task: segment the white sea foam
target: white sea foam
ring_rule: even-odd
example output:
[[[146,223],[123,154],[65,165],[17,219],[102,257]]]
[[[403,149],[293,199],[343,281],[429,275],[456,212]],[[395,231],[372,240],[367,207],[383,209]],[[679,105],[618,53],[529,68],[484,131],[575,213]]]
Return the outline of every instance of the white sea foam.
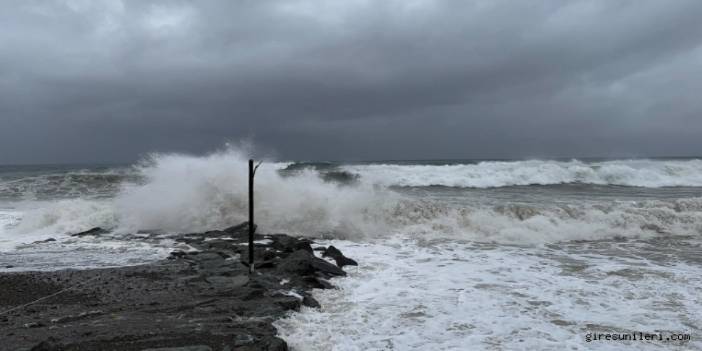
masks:
[[[542,247],[527,248],[454,242],[421,244],[413,239],[395,237],[372,243],[329,242],[360,262],[360,268],[347,267],[350,277],[334,280],[340,289],[316,291],[315,296],[323,307],[319,310],[306,308],[276,323],[279,333],[294,350],[344,351],[363,350],[689,350],[702,348],[702,343],[693,337],[702,331],[702,308],[698,302],[702,284],[702,270],[699,265],[676,261],[656,262],[639,253],[635,244],[609,244],[601,249],[577,247],[561,251]],[[586,333],[624,333],[639,332],[692,333],[693,342],[682,345],[670,342],[620,341],[586,341]]]
[[[344,170],[360,175],[362,181],[387,186],[428,186],[435,185],[455,187],[484,188],[525,185],[544,185],[576,183],[646,187],[687,186],[702,186],[702,160],[625,160],[587,163],[576,160],[567,162],[534,160],[501,162],[495,161],[471,164],[429,165],[413,165],[379,164],[343,166]]]

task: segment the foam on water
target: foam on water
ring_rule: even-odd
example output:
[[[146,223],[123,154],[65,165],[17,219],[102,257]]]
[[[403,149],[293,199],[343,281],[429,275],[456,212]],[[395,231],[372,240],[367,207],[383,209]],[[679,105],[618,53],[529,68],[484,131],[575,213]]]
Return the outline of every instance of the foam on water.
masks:
[[[601,246],[547,247],[525,247],[453,242],[422,242],[404,237],[394,237],[388,240],[370,243],[330,242],[360,262],[360,268],[347,267],[351,277],[334,280],[341,289],[316,291],[315,296],[323,306],[320,310],[306,308],[276,323],[280,335],[296,350],[591,350],[653,350],[670,349],[685,350],[701,348],[702,343],[694,337],[702,332],[702,307],[698,302],[702,289],[702,263],[674,260],[659,262],[646,258],[637,248],[642,242],[606,243]],[[637,342],[585,342],[587,332],[625,333],[634,331],[687,333],[693,336],[693,342],[688,344]],[[699,247],[700,243],[677,243]]]

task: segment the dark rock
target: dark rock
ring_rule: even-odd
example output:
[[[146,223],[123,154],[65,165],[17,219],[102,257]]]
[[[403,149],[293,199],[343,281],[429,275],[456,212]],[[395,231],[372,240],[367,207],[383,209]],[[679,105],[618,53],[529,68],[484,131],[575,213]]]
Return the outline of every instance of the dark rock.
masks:
[[[302,304],[305,306],[313,308],[320,308],[321,306],[318,301],[308,294],[304,294]]]
[[[287,345],[282,339],[275,337],[266,337],[261,340],[262,350],[269,351],[288,351]]]
[[[249,226],[247,221],[242,223],[222,230],[224,232],[231,235],[235,235],[239,236],[248,235]],[[255,232],[257,227],[258,226],[254,224],[254,234]]]
[[[63,351],[64,349],[61,345],[57,343],[56,339],[50,337],[50,338],[36,345],[29,350],[32,351]]]
[[[252,300],[259,299],[265,296],[266,290],[262,288],[254,288],[252,289],[248,289],[248,293],[242,297],[243,300],[248,301]]]
[[[324,251],[323,256],[326,257],[330,257],[335,260],[338,267],[342,267],[348,265],[358,266],[358,264],[355,260],[345,257],[342,252],[333,246],[330,246]]]
[[[311,241],[304,239],[300,240],[295,245],[295,250],[303,250],[313,253],[313,250],[311,246]]]
[[[57,240],[53,238],[48,238],[48,239],[32,242],[32,244],[38,244],[43,243],[54,242]]]
[[[213,276],[205,278],[205,281],[212,285],[218,289],[231,289],[241,287],[245,285],[249,282],[248,276],[244,275],[237,276],[230,277],[222,276]]]
[[[73,234],[70,235],[73,237],[79,237],[93,235],[91,236],[96,236],[109,233],[110,232],[100,227],[96,227],[86,231]]]
[[[311,263],[313,256],[306,251],[302,250],[298,250],[285,258],[279,263],[278,268],[281,272],[292,273],[302,275],[310,275],[314,274],[314,270]]]
[[[329,282],[324,279],[323,279],[316,277],[308,277],[308,278],[304,280],[314,288],[321,289],[333,289],[336,287]]]
[[[283,252],[293,252],[299,250],[304,250],[312,253],[311,241],[304,239],[300,239],[292,237],[282,234],[278,234],[270,236],[272,241],[273,239],[272,247]]]
[[[141,351],[214,351],[209,346],[203,345],[196,345],[192,346],[176,347],[154,348],[144,349]]]
[[[344,276],[347,274],[338,267],[314,256],[309,252],[305,250],[297,250],[282,260],[278,265],[278,269],[283,272],[304,275],[312,275],[317,272],[327,275],[336,276]]]
[[[6,265],[5,268],[8,269],[16,267],[13,265]]]
[[[286,310],[299,310],[299,309],[301,305],[302,301],[296,297],[292,296],[284,296],[276,298],[275,303],[280,306]]]
[[[89,311],[83,312],[77,315],[71,315],[53,319],[52,318],[51,322],[57,324],[71,322],[87,318],[104,314],[104,312],[100,310],[97,310],[93,311]]]
[[[346,272],[340,268],[322,259],[312,256],[313,258],[311,262],[313,267],[316,271],[321,273],[327,276],[346,276]]]
[[[146,229],[144,230],[138,230],[137,233],[138,234],[159,235],[162,234],[166,234],[167,232],[161,229]]]
[[[238,347],[246,345],[251,344],[255,341],[255,339],[252,335],[246,334],[242,334],[240,335],[236,335],[233,346]]]
[[[275,259],[278,256],[275,251],[271,250],[256,250],[259,251],[254,253],[258,253],[262,260],[267,261]]]
[[[186,252],[178,250],[179,251],[175,251],[171,252],[169,257],[167,258],[169,259],[173,259],[185,257],[187,255]]]
[[[228,235],[228,233],[223,231],[217,230],[213,230],[215,231],[207,231],[203,233],[203,236],[209,238],[213,238],[222,237]]]
[[[257,269],[269,268],[273,268],[276,266],[276,262],[271,260],[267,260],[269,261],[258,262],[254,262],[254,267]]]

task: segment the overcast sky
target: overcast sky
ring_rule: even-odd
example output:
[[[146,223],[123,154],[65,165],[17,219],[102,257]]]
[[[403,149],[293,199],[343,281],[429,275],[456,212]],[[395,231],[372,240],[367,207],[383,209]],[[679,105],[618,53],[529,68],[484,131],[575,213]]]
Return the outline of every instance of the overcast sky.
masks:
[[[702,0],[486,1],[377,0],[222,1],[50,1],[8,0],[0,2],[0,163],[129,162],[150,151],[203,153],[220,148],[227,142],[250,138],[261,150],[281,158],[307,160],[481,158],[702,155]]]

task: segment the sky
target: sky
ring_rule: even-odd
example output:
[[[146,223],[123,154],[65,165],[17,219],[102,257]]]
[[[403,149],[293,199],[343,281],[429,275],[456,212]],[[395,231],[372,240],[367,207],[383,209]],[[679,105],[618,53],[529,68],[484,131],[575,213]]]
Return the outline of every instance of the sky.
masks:
[[[186,1],[6,0],[0,3],[0,164],[34,163],[131,162],[151,152],[207,153],[244,140],[256,145],[257,152],[288,160],[360,160],[497,158],[702,156],[702,0],[600,0],[544,1],[482,0],[448,1],[417,0],[271,1],[254,0]]]

